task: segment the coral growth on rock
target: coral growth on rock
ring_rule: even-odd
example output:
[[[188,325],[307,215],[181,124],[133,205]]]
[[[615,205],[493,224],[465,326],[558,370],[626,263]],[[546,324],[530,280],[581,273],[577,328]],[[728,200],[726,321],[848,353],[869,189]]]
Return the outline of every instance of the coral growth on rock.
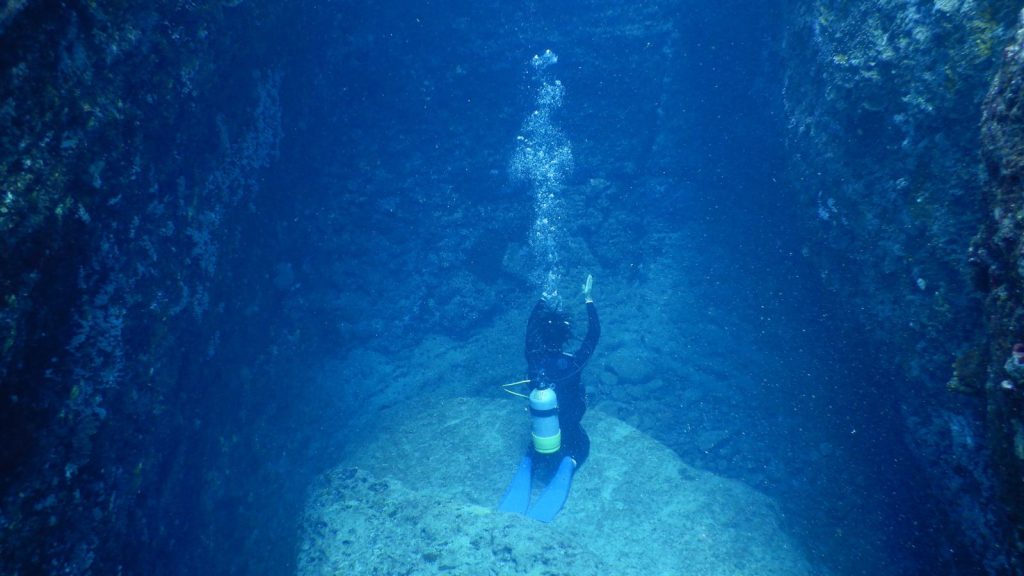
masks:
[[[790,130],[793,177],[800,189],[810,237],[822,238],[804,248],[824,279],[855,311],[872,337],[884,348],[906,384],[898,392],[909,441],[929,474],[932,488],[952,519],[948,542],[968,541],[969,553],[959,559],[966,567],[979,560],[992,572],[1004,570],[1010,554],[992,542],[1005,541],[1006,519],[999,513],[1008,477],[995,478],[1004,465],[986,458],[989,448],[999,453],[999,435],[991,436],[993,415],[976,402],[984,395],[991,365],[977,289],[979,279],[966,259],[970,240],[990,212],[979,200],[985,186],[978,127],[984,102],[986,161],[993,174],[993,108],[1000,108],[1000,94],[984,96],[1004,45],[1011,40],[1018,5],[1006,1],[846,2],[815,0],[792,3],[786,47],[788,68],[785,98]],[[971,259],[998,268],[979,282],[993,292],[983,317],[992,318],[992,302],[1002,296],[1010,307],[1014,299],[1001,277],[1011,271],[1001,266],[1010,247],[997,255],[988,243],[975,241]],[[994,213],[1004,228],[1015,209],[996,204]],[[1008,334],[999,337],[1000,367],[1011,344]],[[993,91],[1014,91],[1009,79],[998,82]],[[1012,122],[1004,123],[1010,135],[1017,128]],[[1007,62],[1002,77],[1013,67]]]
[[[1005,50],[1002,64],[992,83],[985,101],[981,129],[984,158],[989,178],[985,196],[988,218],[972,243],[970,255],[986,297],[984,311],[988,365],[988,377],[985,389],[986,414],[985,431],[988,439],[992,466],[998,478],[998,497],[1004,507],[1013,530],[1004,540],[1016,572],[1024,571],[1024,485],[1020,482],[1024,474],[1024,443],[1021,432],[1024,421],[1024,397],[1020,392],[1024,379],[1024,370],[1019,369],[1023,349],[1018,341],[1024,336],[1024,197],[1024,95],[1021,90],[1024,72],[1024,14],[1014,40]]]

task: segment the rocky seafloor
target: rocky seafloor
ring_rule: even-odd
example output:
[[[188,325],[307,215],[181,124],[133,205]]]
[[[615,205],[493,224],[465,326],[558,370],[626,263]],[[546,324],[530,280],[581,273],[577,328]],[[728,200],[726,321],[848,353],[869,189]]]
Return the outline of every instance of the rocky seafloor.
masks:
[[[352,433],[368,440],[314,485],[305,516],[297,573],[303,576],[335,574],[581,574],[628,574],[787,575],[816,574],[791,539],[779,527],[779,511],[770,500],[745,485],[687,466],[674,452],[632,427],[595,409],[583,421],[593,441],[592,455],[575,476],[571,496],[562,512],[550,525],[494,510],[521,454],[524,411],[514,407],[515,399],[462,397],[420,397],[378,415],[375,424]]]

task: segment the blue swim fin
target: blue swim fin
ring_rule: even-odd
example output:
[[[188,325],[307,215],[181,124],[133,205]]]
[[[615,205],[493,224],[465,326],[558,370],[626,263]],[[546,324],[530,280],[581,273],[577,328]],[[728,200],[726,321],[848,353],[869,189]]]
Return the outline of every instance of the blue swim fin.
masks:
[[[532,508],[527,512],[527,516],[536,520],[547,523],[553,521],[562,508],[567,499],[570,490],[575,466],[571,458],[566,455],[561,461],[557,472],[541,494]]]
[[[499,506],[499,511],[522,514],[526,513],[529,503],[531,492],[532,460],[531,455],[527,454],[523,458],[520,463],[513,479],[509,485],[503,497]]]

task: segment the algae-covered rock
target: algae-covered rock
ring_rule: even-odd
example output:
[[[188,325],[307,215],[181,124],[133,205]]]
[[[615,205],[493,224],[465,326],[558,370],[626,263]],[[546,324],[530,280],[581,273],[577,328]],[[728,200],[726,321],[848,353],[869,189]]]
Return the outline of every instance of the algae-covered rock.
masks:
[[[521,456],[528,415],[509,401],[477,398],[451,398],[381,413],[377,426],[358,432],[367,441],[314,487],[307,506],[298,564],[300,575],[345,574],[605,574],[800,575],[814,572],[779,525],[776,509],[768,498],[742,484],[685,465],[673,452],[639,431],[598,411],[590,411],[584,421],[593,441],[590,458],[577,473],[567,505],[551,525],[495,510]],[[544,475],[535,470],[536,489]]]

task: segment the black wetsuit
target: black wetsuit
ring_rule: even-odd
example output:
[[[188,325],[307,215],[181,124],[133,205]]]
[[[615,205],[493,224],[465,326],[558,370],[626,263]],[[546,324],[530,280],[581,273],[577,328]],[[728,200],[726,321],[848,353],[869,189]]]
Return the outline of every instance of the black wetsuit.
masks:
[[[562,436],[562,448],[559,454],[571,456],[576,462],[577,468],[583,464],[589,453],[590,443],[589,438],[581,425],[581,420],[586,410],[586,393],[581,378],[582,369],[593,353],[600,335],[600,327],[595,305],[591,302],[586,304],[588,315],[588,331],[578,350],[573,355],[552,347],[544,341],[545,327],[540,325],[544,321],[546,302],[542,300],[535,306],[528,322],[526,341],[526,357],[531,390],[544,380],[553,387],[557,395],[559,410],[559,420]]]

